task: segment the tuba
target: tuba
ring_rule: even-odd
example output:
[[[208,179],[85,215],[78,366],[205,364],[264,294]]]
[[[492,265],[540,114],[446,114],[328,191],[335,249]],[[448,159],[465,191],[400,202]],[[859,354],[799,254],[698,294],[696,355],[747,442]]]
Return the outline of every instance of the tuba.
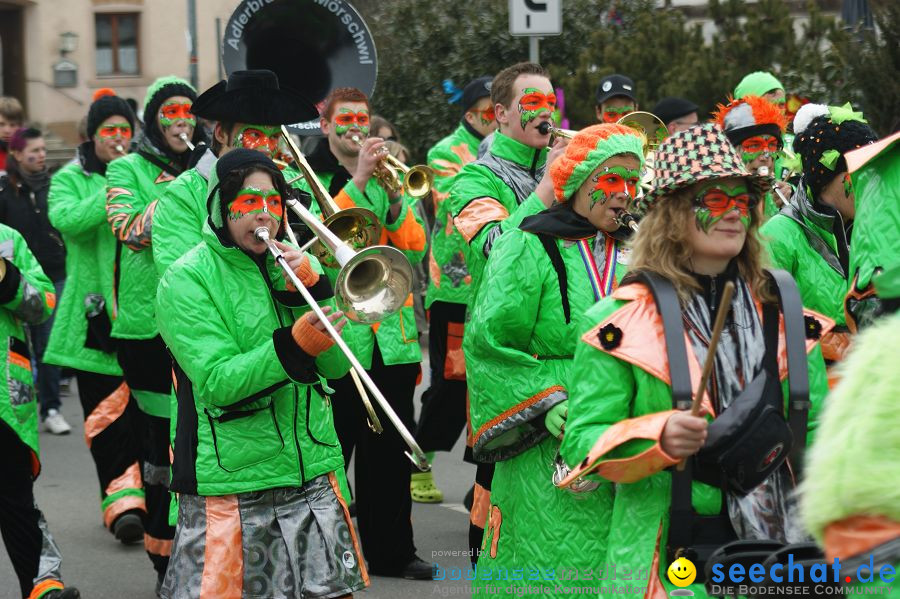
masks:
[[[327,94],[337,87],[356,87],[371,97],[374,90],[377,74],[377,64],[375,44],[368,27],[354,7],[344,0],[242,0],[230,17],[223,33],[222,62],[227,73],[247,69],[267,69],[276,73],[281,86],[300,92],[320,107]],[[320,135],[318,119],[303,123],[289,124],[290,128],[299,135]]]

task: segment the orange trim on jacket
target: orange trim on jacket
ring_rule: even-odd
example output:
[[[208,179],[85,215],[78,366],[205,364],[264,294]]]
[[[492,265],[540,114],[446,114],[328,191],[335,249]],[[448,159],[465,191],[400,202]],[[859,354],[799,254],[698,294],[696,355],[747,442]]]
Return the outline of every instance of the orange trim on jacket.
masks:
[[[481,197],[473,200],[467,204],[453,220],[454,224],[467,243],[471,243],[472,239],[489,223],[502,221],[509,217],[509,211],[496,199],[488,197]]]
[[[566,477],[560,482],[559,487],[566,487],[579,477],[594,472],[613,482],[622,483],[632,483],[680,462],[662,450],[660,443],[662,434],[668,420],[678,410],[671,410],[620,421],[608,428],[597,440],[585,459]],[[632,457],[603,461],[602,457],[618,446],[636,439],[645,439],[655,441],[654,446]]]
[[[477,443],[478,439],[486,432],[504,420],[530,407],[555,392],[565,392],[565,388],[559,385],[555,385],[519,403],[490,420],[480,427],[474,436],[473,443]]]

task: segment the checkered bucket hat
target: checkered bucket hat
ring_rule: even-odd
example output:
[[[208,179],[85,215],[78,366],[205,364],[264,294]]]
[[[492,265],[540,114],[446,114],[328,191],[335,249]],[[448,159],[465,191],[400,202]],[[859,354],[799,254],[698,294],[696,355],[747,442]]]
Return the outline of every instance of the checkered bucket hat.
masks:
[[[748,173],[740,157],[721,129],[712,123],[705,123],[677,133],[664,140],[657,149],[653,161],[654,175],[653,188],[644,196],[638,200],[638,210],[645,214],[662,196],[699,182],[726,177],[744,177],[758,202],[771,187],[771,178]]]

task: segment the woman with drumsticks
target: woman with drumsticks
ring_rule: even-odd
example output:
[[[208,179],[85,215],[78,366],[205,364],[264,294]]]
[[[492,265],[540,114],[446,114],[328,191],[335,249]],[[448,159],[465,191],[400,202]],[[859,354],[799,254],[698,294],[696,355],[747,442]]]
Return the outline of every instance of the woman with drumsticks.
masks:
[[[315,258],[281,242],[285,233],[284,202],[288,186],[273,160],[259,152],[242,148],[230,151],[218,160],[211,181],[208,224],[202,242],[166,270],[158,289],[158,319],[161,334],[174,358],[179,412],[174,447],[172,490],[180,493],[178,523],[170,564],[161,592],[165,599],[264,597],[345,597],[369,583],[336,472],[343,468],[343,458],[334,427],[326,379],[343,376],[349,365],[324,328],[257,238],[256,229],[264,226],[297,276],[340,332],[343,313],[334,310],[332,289]]]
[[[834,325],[828,318],[803,309],[794,282],[784,271],[764,271],[758,232],[760,213],[754,208],[767,190],[766,180],[745,170],[739,154],[715,125],[706,123],[672,135],[657,149],[655,187],[641,201],[645,215],[633,243],[628,274],[616,291],[586,312],[570,379],[569,413],[560,454],[573,470],[560,486],[585,478],[617,483],[604,563],[642,573],[648,597],[666,596],[674,587],[666,578],[666,568],[681,556],[693,561],[698,577],[687,589],[704,598],[704,563],[716,549],[736,539],[796,542],[803,539],[791,495],[801,465],[800,454],[827,389],[823,360],[816,340]]]

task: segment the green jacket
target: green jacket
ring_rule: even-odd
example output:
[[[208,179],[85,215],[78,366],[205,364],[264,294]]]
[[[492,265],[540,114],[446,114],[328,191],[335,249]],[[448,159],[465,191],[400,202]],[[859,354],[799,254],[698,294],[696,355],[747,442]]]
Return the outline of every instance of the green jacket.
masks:
[[[9,426],[30,449],[33,455],[32,474],[35,478],[40,470],[38,432],[38,409],[30,360],[29,346],[22,324],[38,324],[48,319],[55,305],[54,287],[28,248],[24,238],[15,230],[0,223],[0,255],[6,262],[6,273],[0,281],[0,335],[7,350],[0,355],[0,369],[5,375],[5,384],[0,385],[0,426]]]
[[[370,368],[376,339],[385,365],[420,363],[422,356],[411,293],[407,302],[398,312],[373,325],[348,322],[343,331],[344,338],[364,368]],[[396,221],[388,222],[390,204],[386,193],[373,177],[369,180],[364,193],[359,191],[350,179],[338,193],[333,194],[336,203],[340,209],[356,206],[372,210],[382,226],[380,245],[391,245],[402,251],[412,264],[420,262],[425,255],[427,243],[421,220],[408,197],[404,196],[401,211]],[[316,174],[326,190],[330,188],[334,173],[314,167]],[[338,270],[327,268],[330,281],[335,282]],[[311,192],[310,186],[302,180],[297,186],[305,191]],[[312,211],[318,213],[317,207]]]
[[[453,225],[448,199],[455,177],[465,165],[475,160],[480,140],[462,122],[454,132],[437,142],[427,153],[427,163],[435,172],[434,186],[432,191],[435,219],[431,237],[431,245],[428,258],[429,279],[425,302],[426,310],[434,301],[467,304],[471,281],[465,262],[464,241]]]
[[[801,184],[791,200],[791,205],[783,208],[781,213],[771,218],[760,230],[760,235],[767,248],[774,266],[788,271],[796,281],[805,307],[816,311],[832,319],[840,326],[845,325],[843,302],[848,289],[848,283],[846,278],[848,249],[845,241],[839,215],[832,216],[816,211],[804,192],[805,185]],[[835,235],[835,228],[840,229],[840,238]]]
[[[348,363],[336,345],[314,359],[303,352],[291,338],[290,327],[308,308],[299,293],[286,291],[282,272],[268,253],[259,262],[220,236],[222,224],[219,216],[212,217],[218,232],[205,225],[202,242],[164,272],[157,294],[157,316],[161,335],[186,378],[178,384],[178,432],[175,439],[172,490],[203,495],[220,495],[283,487],[296,487],[318,476],[343,468],[343,459],[334,424],[325,378],[339,378],[348,371]],[[312,291],[322,305],[334,305],[325,276]],[[216,196],[211,214],[219,215]],[[313,267],[321,272],[318,262],[312,258]]]
[[[89,334],[87,315],[89,308],[86,302],[104,297],[106,317],[111,317],[111,302],[105,292],[112,288],[112,270],[100,266],[110,264],[114,261],[116,242],[110,234],[106,214],[106,178],[98,172],[90,172],[86,166],[84,152],[93,150],[82,147],[78,149],[80,161],[67,164],[52,177],[48,200],[48,215],[52,224],[62,235],[67,248],[66,263],[67,281],[56,311],[52,330],[44,357],[44,362],[105,375],[120,376],[121,371],[114,353],[102,351],[93,335]]]
[[[596,300],[579,244],[553,236],[548,238],[559,250],[564,264],[570,317],[565,318],[558,274],[537,233],[513,230],[503,235],[494,247],[484,273],[485,282],[474,305],[464,342],[469,367],[467,372],[471,420],[475,431],[474,452],[476,459],[497,462],[491,489],[491,512],[485,532],[485,552],[479,557],[478,569],[534,567],[556,571],[556,584],[564,577],[564,570],[575,568],[584,571],[599,566],[606,547],[614,486],[604,483],[594,491],[577,495],[552,485],[553,464],[561,442],[549,435],[543,422],[547,411],[568,398],[574,352],[578,339],[577,320]],[[576,233],[593,249],[596,229]],[[536,220],[558,211],[547,211],[523,221],[522,228],[534,226]],[[616,268],[610,275],[620,277],[625,268]],[[574,585],[593,586],[593,582],[570,582]]]
[[[620,288],[588,310],[584,317],[581,340],[575,351],[575,361],[571,376],[569,411],[561,453],[568,465],[583,464],[585,473],[599,466],[600,476],[617,483],[610,528],[615,534],[610,536],[605,561],[630,570],[648,572],[654,559],[658,557],[658,571],[649,573],[648,584],[666,594],[675,588],[669,583],[665,573],[668,566],[665,544],[668,536],[671,476],[667,468],[679,462],[663,452],[659,440],[667,419],[672,413],[672,400],[662,323],[649,290],[642,285],[634,284]],[[811,408],[809,416],[808,442],[812,439],[820,407],[828,390],[824,364],[817,341],[807,340]],[[720,513],[723,498],[720,489],[694,481],[692,492],[694,508],[699,515],[714,515]],[[600,330],[609,325],[622,331],[617,345],[608,350],[601,345]],[[693,389],[699,384],[700,366],[688,347]],[[686,587],[699,597],[707,596],[701,583]],[[783,391],[786,399],[786,366],[781,371]],[[826,329],[832,324],[808,312]]]
[[[217,159],[211,150],[207,150],[196,166],[184,172],[168,185],[162,194],[156,208],[153,218],[153,232],[152,255],[158,275],[161,276],[169,266],[195,246],[202,240],[201,232],[208,215],[207,209],[208,179]]]
[[[118,275],[109,297],[113,297],[113,314],[112,337],[128,339],[150,339],[158,335],[154,300],[159,279],[151,250],[153,220],[159,198],[175,177],[136,152],[109,163],[107,171],[107,218],[118,243],[117,258],[109,267]]]

